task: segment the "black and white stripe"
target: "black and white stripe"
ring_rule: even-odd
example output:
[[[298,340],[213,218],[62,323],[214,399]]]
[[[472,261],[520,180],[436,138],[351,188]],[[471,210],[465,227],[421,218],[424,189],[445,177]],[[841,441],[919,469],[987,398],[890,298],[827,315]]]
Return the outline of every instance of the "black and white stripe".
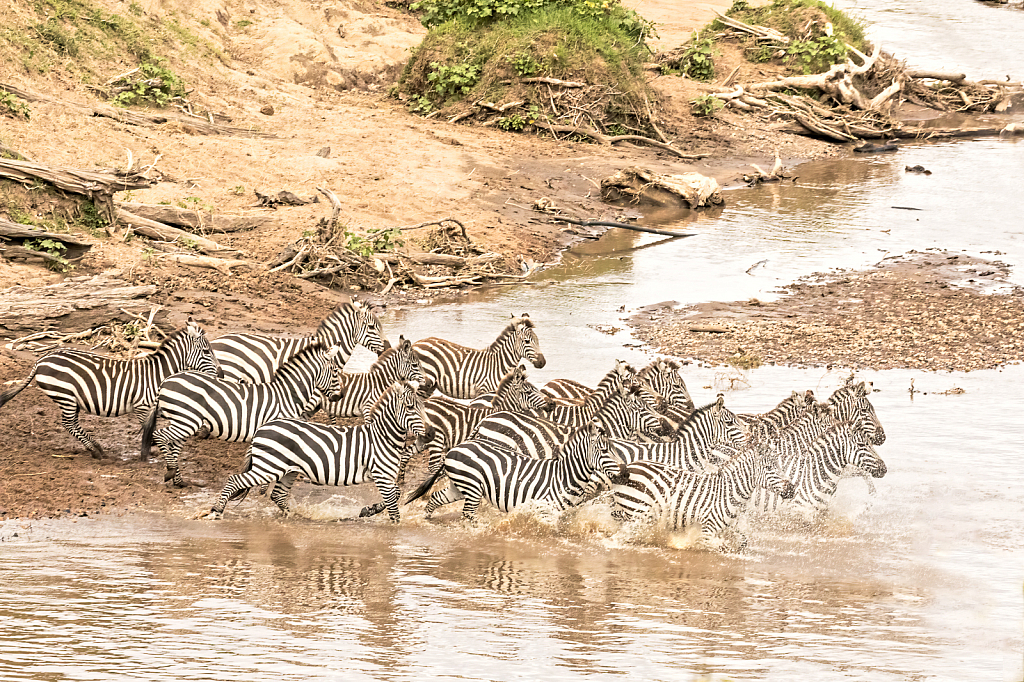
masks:
[[[526,313],[512,320],[489,347],[481,350],[465,347],[443,339],[432,337],[418,341],[412,345],[420,360],[421,366],[428,383],[425,392],[428,396],[435,388],[443,394],[455,399],[472,399],[483,393],[495,390],[503,377],[523,359],[530,361],[534,367],[541,368],[546,364],[534,330],[534,324]]]
[[[499,385],[491,407],[479,407],[463,404],[444,397],[432,398],[426,401],[425,412],[428,421],[433,430],[433,436],[425,445],[428,455],[428,469],[433,473],[440,469],[444,456],[449,449],[468,439],[483,419],[499,411],[521,412],[548,411],[552,401],[527,380],[525,368],[517,365],[506,374]]]
[[[564,446],[560,457],[552,460],[538,460],[521,457],[492,443],[469,441],[454,448],[446,455],[443,468],[425,481],[409,498],[408,503],[423,495],[443,471],[450,477],[449,486],[432,494],[424,511],[428,518],[439,506],[464,499],[462,516],[473,522],[481,500],[486,499],[499,509],[506,512],[529,502],[544,503],[560,511],[576,505],[588,497],[592,477],[598,474],[612,480],[620,480],[624,466],[611,454],[604,432],[595,421],[578,429]]]
[[[227,334],[212,341],[213,350],[224,370],[224,377],[237,381],[249,383],[269,383],[277,370],[290,358],[314,344],[319,342],[323,347],[339,346],[337,366],[344,367],[358,344],[379,355],[389,346],[383,334],[379,320],[369,307],[357,301],[341,305],[321,322],[320,326],[313,335],[302,337],[281,337],[244,333]]]
[[[219,376],[220,369],[203,330],[190,317],[185,327],[174,332],[152,353],[132,360],[123,360],[79,350],[56,350],[37,361],[30,374],[23,382],[0,395],[0,407],[29,385],[34,377],[42,391],[58,404],[61,411],[61,425],[72,435],[85,445],[94,457],[104,457],[103,449],[79,423],[79,411],[100,416],[118,416],[131,412],[142,423],[154,404],[160,384],[169,376],[182,371],[193,370]]]
[[[270,497],[284,513],[290,513],[288,501],[291,488],[300,473],[317,485],[350,486],[372,480],[382,496],[383,503],[366,508],[360,516],[373,513],[377,506],[386,507],[392,522],[400,521],[398,505],[400,493],[396,480],[402,466],[407,431],[423,437],[427,432],[423,410],[424,404],[416,382],[399,381],[389,386],[367,413],[365,424],[351,427],[335,427],[292,419],[275,419],[261,426],[254,435],[243,472],[229,478],[208,518],[219,518],[229,500],[243,496],[253,487],[275,484]]]
[[[874,478],[881,478],[886,474],[887,468],[859,426],[846,422],[829,425],[809,443],[802,443],[794,439],[783,438],[780,442],[769,444],[770,453],[775,457],[781,473],[795,484],[795,496],[787,503],[772,491],[758,489],[751,502],[752,509],[763,512],[773,512],[785,508],[792,508],[811,516],[826,509],[836,490],[845,467],[855,467]]]
[[[699,524],[704,542],[709,543],[723,530],[732,524],[747,505],[757,486],[766,487],[777,492],[784,498],[791,498],[794,493],[793,483],[781,477],[775,456],[752,443],[719,468],[716,473],[697,473],[650,461],[634,461],[627,466],[628,482],[612,485],[615,508],[612,515],[625,520],[646,519],[676,531]]]
[[[808,390],[804,393],[793,391],[790,396],[784,399],[768,412],[760,414],[738,414],[737,417],[747,426],[751,440],[767,440],[777,437],[798,420],[813,406],[817,404],[812,391]]]
[[[546,383],[541,390],[551,397],[564,402],[573,403],[582,403],[589,400],[599,402],[608,396],[619,387],[635,379],[636,375],[635,369],[625,361],[617,360],[614,367],[600,380],[597,387],[593,389],[571,379],[555,379]]]
[[[333,363],[339,352],[338,346],[326,350],[319,342],[294,356],[282,365],[269,384],[245,384],[191,372],[178,373],[165,381],[160,387],[156,401],[143,426],[141,460],[148,460],[153,441],[158,444],[166,464],[165,481],[173,479],[174,485],[183,486],[178,461],[182,443],[205,424],[213,437],[232,442],[249,441],[259,427],[272,419],[301,416],[313,412],[322,400],[336,400],[340,398],[339,368]],[[165,417],[170,422],[162,429],[155,431],[157,417]]]
[[[344,373],[340,376],[342,396],[340,400],[326,403],[325,410],[330,419],[357,417],[363,417],[367,408],[373,405],[390,385],[397,381],[415,381],[419,384],[423,382],[424,378],[410,341],[400,337],[398,344],[382,353],[376,362],[364,373]]]
[[[690,415],[679,427],[668,442],[654,443],[612,443],[618,454],[627,462],[639,459],[654,461],[673,467],[691,471],[701,471],[710,463],[714,463],[722,459],[718,451],[732,452],[746,445],[747,439],[745,428],[734,413],[725,407],[723,394],[719,394],[714,402],[696,409]]]

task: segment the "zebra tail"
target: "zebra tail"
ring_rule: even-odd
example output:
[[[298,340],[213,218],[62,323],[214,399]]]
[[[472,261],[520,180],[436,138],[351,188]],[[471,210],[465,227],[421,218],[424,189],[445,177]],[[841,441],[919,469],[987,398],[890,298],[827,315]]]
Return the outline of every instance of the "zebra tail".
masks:
[[[407,505],[426,494],[445,470],[443,463],[434,473],[426,478],[407,498],[404,504]]]
[[[159,405],[159,397],[154,404],[143,425],[142,432],[142,440],[140,450],[140,461],[148,461],[151,452]]]
[[[38,362],[33,368],[28,377],[19,384],[12,388],[0,394],[0,407],[13,398],[28,386],[35,376],[38,368]]]

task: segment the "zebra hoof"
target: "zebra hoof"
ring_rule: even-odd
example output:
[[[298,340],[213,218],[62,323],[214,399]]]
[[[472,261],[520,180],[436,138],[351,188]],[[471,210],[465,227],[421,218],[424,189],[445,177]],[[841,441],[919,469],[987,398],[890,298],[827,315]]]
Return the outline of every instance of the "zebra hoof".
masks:
[[[195,438],[204,440],[209,438],[211,434],[211,431],[209,427],[204,425],[195,433]]]
[[[359,518],[369,517],[374,516],[384,511],[385,507],[384,503],[377,503],[364,507],[359,514]]]

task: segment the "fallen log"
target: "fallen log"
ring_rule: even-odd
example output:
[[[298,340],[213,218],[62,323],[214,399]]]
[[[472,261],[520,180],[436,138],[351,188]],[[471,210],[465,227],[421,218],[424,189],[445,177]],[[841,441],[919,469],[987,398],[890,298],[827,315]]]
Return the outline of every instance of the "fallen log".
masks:
[[[25,240],[46,239],[61,242],[65,247],[65,258],[69,261],[74,261],[80,259],[91,248],[92,244],[77,237],[61,233],[55,233],[33,229],[29,226],[0,219],[0,238]],[[15,253],[9,250],[14,247],[8,247],[7,258]]]
[[[375,254],[371,257],[394,265],[407,261],[422,265],[435,265],[456,268],[475,267],[503,259],[503,255],[495,253],[484,254],[479,256],[465,257],[447,254],[427,253],[388,252]]]
[[[696,236],[696,233],[683,233],[646,227],[613,221],[582,221],[563,216],[556,219],[554,222],[566,222],[577,225],[584,226],[604,226],[620,228],[647,233],[656,234],[676,238],[680,238],[692,236]]]
[[[622,170],[602,180],[600,184],[602,196],[606,201],[613,201],[625,198],[634,203],[645,201],[656,205],[673,206],[685,205],[690,208],[700,208],[705,206],[722,204],[724,200],[717,182],[712,178],[696,173],[687,173],[676,175],[664,175],[642,168],[634,166]]]
[[[232,275],[231,268],[236,267],[251,267],[251,262],[239,259],[227,259],[189,254],[160,254],[159,258],[170,260],[185,266],[215,269],[226,275]]]
[[[239,255],[240,251],[226,248],[208,238],[161,223],[141,217],[119,208],[117,212],[117,220],[131,228],[134,233],[159,240],[177,242],[184,244],[195,244],[198,249],[204,253],[216,256]]]
[[[151,306],[146,300],[158,290],[155,285],[133,286],[126,282],[98,275],[91,277],[74,277],[57,284],[44,287],[13,287],[0,292],[0,327],[10,332],[20,333],[50,329],[77,330],[96,327],[107,324],[112,320],[131,321],[131,313],[140,314],[148,312]]]
[[[165,205],[118,202],[118,207],[134,215],[160,223],[200,230],[210,233],[226,233],[244,231],[260,228],[273,222],[273,218],[266,216],[226,216],[193,209],[187,209]]]
[[[697,160],[707,158],[708,154],[688,155],[670,145],[647,137],[632,135],[626,135],[608,136],[590,128],[585,127],[557,125],[538,120],[533,125],[547,130],[552,133],[577,134],[589,137],[604,145],[612,145],[618,142],[627,141],[637,141],[666,150],[681,158],[689,160]]]
[[[157,182],[136,173],[124,174],[120,175],[86,170],[47,166],[43,164],[4,158],[0,158],[0,178],[6,178],[29,185],[39,180],[43,180],[65,191],[85,196],[91,199],[101,215],[112,225],[116,220],[116,210],[113,204],[113,193],[120,191],[149,188]]]

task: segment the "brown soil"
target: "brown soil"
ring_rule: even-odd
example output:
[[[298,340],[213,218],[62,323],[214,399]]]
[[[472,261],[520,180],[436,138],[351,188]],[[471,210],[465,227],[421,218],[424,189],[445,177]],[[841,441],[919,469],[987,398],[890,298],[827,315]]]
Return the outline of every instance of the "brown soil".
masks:
[[[608,147],[418,118],[385,92],[423,32],[416,19],[379,0],[341,0],[323,10],[295,0],[213,1],[144,0],[138,4],[148,17],[178,21],[214,51],[183,47],[169,64],[189,84],[194,107],[230,116],[232,126],[255,128],[273,137],[207,136],[186,125],[138,126],[98,117],[58,102],[31,102],[31,119],[0,118],[0,142],[43,164],[89,168],[153,165],[159,185],[117,198],[141,202],[198,205],[219,214],[270,215],[274,222],[251,232],[210,236],[255,264],[266,263],[330,212],[324,202],[271,210],[254,208],[254,190],[269,195],[286,189],[304,197],[317,196],[317,186],[334,190],[342,204],[341,221],[361,230],[414,224],[451,216],[463,221],[474,244],[513,260],[549,261],[578,236],[528,208],[542,196],[579,218],[614,218],[624,212],[592,197],[593,181],[633,164],[663,173],[699,171],[727,185],[755,163],[767,169],[777,151],[788,166],[805,159],[846,153],[833,145],[782,133],[727,111],[710,120],[692,117],[687,102],[705,90],[684,79],[650,73],[664,120],[663,130],[687,153],[711,155],[706,160],[687,164],[654,149],[624,146]],[[131,418],[81,420],[113,457],[112,464],[95,460],[59,426],[57,407],[33,385],[0,410],[0,516],[27,517],[147,509],[185,511],[188,492],[163,486],[162,464],[137,462],[138,426]],[[191,314],[213,335],[248,328],[271,333],[308,331],[348,293],[341,282],[331,289],[257,266],[231,275],[174,264],[146,251],[146,241],[90,236],[94,246],[73,275],[104,274],[160,287],[152,302],[170,307],[172,324]],[[62,68],[27,70],[20,57],[0,54],[0,81],[59,100],[87,105],[99,102],[92,90]],[[680,7],[674,0],[646,0],[635,3],[642,14],[660,24],[659,49],[675,48],[712,17],[710,7],[728,8],[729,0]],[[218,488],[238,465],[245,445],[188,441],[182,465],[187,477]],[[33,264],[0,260],[0,287],[49,285],[66,277]],[[36,357],[0,348],[0,384],[21,379],[28,373]],[[0,24],[12,24],[29,11],[25,1],[0,7]],[[725,53],[718,62],[719,82],[739,63],[739,54]],[[129,70],[131,63],[100,64],[101,81]],[[389,298],[431,299],[424,290],[395,290]],[[750,65],[740,80],[767,77],[767,67]],[[95,0],[112,12],[123,11],[122,2]],[[46,202],[31,208],[38,219],[49,217]]]
[[[679,309],[667,304],[643,309],[629,320],[638,337],[666,354],[746,368],[763,363],[802,366],[833,365],[857,369],[886,369],[899,368],[966,371],[989,368],[1024,360],[1024,289],[1005,284],[1008,267],[1003,263],[938,250],[886,259],[869,271],[814,275],[784,288],[788,293],[776,302],[750,301],[702,304]],[[997,287],[1001,293],[988,293]]]

